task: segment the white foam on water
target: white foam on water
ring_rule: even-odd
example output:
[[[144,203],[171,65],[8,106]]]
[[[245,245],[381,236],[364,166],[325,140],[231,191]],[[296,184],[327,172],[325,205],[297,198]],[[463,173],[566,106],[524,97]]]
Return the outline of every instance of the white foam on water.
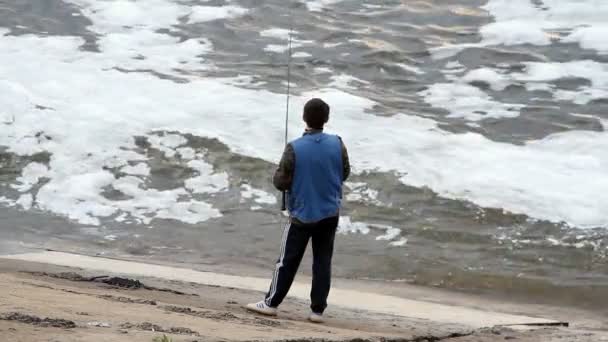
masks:
[[[388,225],[376,224],[368,224],[370,223],[352,221],[351,217],[345,216],[341,216],[339,221],[338,232],[340,234],[361,234],[365,235],[369,234],[372,230],[377,231],[384,231],[384,234],[376,236],[376,241],[390,241],[389,246],[401,246],[406,243],[400,242],[406,238],[400,237],[402,230]]]
[[[18,184],[13,184],[11,187],[21,192],[26,192],[30,190],[34,185],[38,184],[40,179],[47,176],[49,170],[47,166],[43,164],[36,162],[32,162],[25,166],[22,171],[21,176],[17,178]]]
[[[277,163],[283,144],[283,121],[267,115],[268,108],[284,108],[284,95],[262,90],[243,89],[231,84],[231,80],[190,77],[188,83],[177,83],[146,73],[124,73],[111,68],[129,63],[132,58],[113,49],[96,53],[80,50],[83,39],[72,37],[2,36],[0,42],[0,102],[13,104],[8,115],[17,117],[13,124],[3,126],[0,145],[8,146],[10,152],[25,155],[46,151],[51,154],[48,176],[51,180],[35,195],[38,208],[66,216],[84,224],[99,224],[99,218],[126,213],[144,223],[159,217],[197,222],[219,216],[219,212],[207,203],[187,199],[191,193],[184,188],[162,191],[143,188],[142,179],[135,177],[117,178],[105,168],[118,168],[147,158],[135,152],[134,136],[150,136],[150,131],[172,131],[219,139],[234,152]],[[349,147],[354,170],[396,173],[405,184],[420,187],[426,186],[445,197],[471,201],[483,207],[502,208],[508,211],[582,227],[608,226],[608,181],[605,176],[608,170],[608,134],[604,132],[572,131],[556,134],[519,146],[495,142],[475,133],[455,134],[440,129],[435,121],[405,114],[388,117],[373,116],[375,102],[332,88],[292,97],[293,103],[289,126],[294,137],[301,129],[300,110],[306,100],[313,96],[324,98],[332,107],[332,118],[327,129],[341,134]],[[127,12],[106,8],[109,3],[89,0],[77,0],[93,23],[90,29],[101,35],[128,30],[132,35],[173,25],[189,8],[161,0],[120,2]],[[475,114],[473,108],[478,106],[499,112],[505,109],[463,81],[456,84],[441,86],[432,93],[440,106],[448,106],[448,100],[458,94],[463,97],[471,96],[472,102],[455,102],[468,115]],[[102,194],[102,189],[112,186],[130,197],[121,201],[108,200]],[[159,146],[173,154],[180,145],[159,142]],[[178,77],[183,75],[159,64],[158,69]],[[152,2],[167,11],[146,10]],[[41,130],[53,139],[35,138]],[[352,229],[365,231],[364,226],[351,223]],[[37,104],[52,108],[48,110],[36,109]],[[126,30],[120,23],[133,28]],[[42,60],[46,68],[39,68]]]
[[[601,53],[608,53],[608,44],[604,38],[607,29],[606,18],[608,18],[608,3],[604,1],[590,0],[542,0],[542,7],[530,0],[491,0],[483,7],[495,18],[495,22],[487,25],[481,29],[481,33],[484,38],[484,44],[499,45],[518,45],[522,44],[549,45],[552,41],[573,42],[577,43],[583,48],[596,50]],[[569,32],[566,36],[554,34],[556,32]]]
[[[595,115],[579,113],[571,113],[571,115],[588,119],[593,119],[598,120],[604,130],[608,130],[608,120],[597,116]]]
[[[355,193],[349,193],[349,194],[345,196],[345,198],[347,201],[356,202],[363,202],[364,200],[363,196],[361,194]]]
[[[360,222],[352,222],[350,217],[345,216],[341,216],[339,220],[338,233],[341,234],[350,234],[357,233],[366,235],[370,233],[370,229],[367,224]]]
[[[290,35],[290,31],[288,29],[278,28],[273,28],[265,30],[264,30],[260,32],[260,36],[265,37],[274,38],[284,40],[288,40]],[[292,34],[294,35],[298,33],[297,31],[293,31]]]
[[[176,148],[187,143],[187,140],[183,136],[175,134],[171,134],[159,135],[152,134],[147,136],[148,141],[152,147],[164,153],[168,158],[174,157],[177,153]]]
[[[495,100],[484,91],[467,83],[467,79],[463,77],[460,81],[452,83],[437,83],[432,85],[418,94],[423,96],[425,101],[435,107],[446,109],[450,113],[448,117],[459,118],[464,118],[471,121],[477,121],[489,118],[511,118],[519,116],[520,109],[525,106],[517,104],[506,104]]]
[[[120,102],[112,100],[116,94],[122,100],[124,95],[129,93],[128,89],[118,92],[110,91],[106,92],[107,99],[101,103],[76,101],[68,96],[63,87],[68,85],[53,80],[62,79],[61,75],[37,82],[38,88],[33,93],[45,94],[44,98],[38,98],[18,83],[11,87],[3,85],[3,100],[21,101],[19,109],[12,113],[20,119],[9,128],[9,134],[0,138],[4,140],[19,137],[31,137],[27,139],[16,139],[13,144],[4,142],[12,152],[25,155],[45,151],[52,153],[48,171],[44,176],[51,180],[36,193],[36,204],[41,209],[64,215],[82,224],[99,225],[99,217],[108,217],[119,211],[126,211],[141,222],[148,223],[153,217],[182,219],[187,222],[196,223],[219,215],[218,211],[203,202],[179,200],[179,196],[187,195],[185,190],[162,192],[140,189],[140,180],[129,178],[115,179],[114,175],[102,169],[126,166],[128,161],[146,160],[145,157],[129,150],[135,147],[132,137],[134,132],[146,133],[135,118],[124,120],[121,116],[126,113],[117,107],[114,116],[105,115],[103,103]],[[27,47],[46,45],[51,55],[61,48],[69,56],[68,50],[75,49],[81,43],[78,39],[64,38],[48,40],[30,36],[15,39],[24,43]],[[83,90],[79,96],[88,97],[91,92],[103,91],[78,85],[82,65],[69,64],[61,57],[58,62],[63,71],[70,65],[74,67],[69,73],[74,77],[72,87]],[[185,142],[182,137],[169,135],[161,138],[151,135],[151,142],[171,153],[173,147]],[[121,201],[110,201],[101,195],[102,189],[111,186],[122,191],[132,199]],[[55,110],[36,110],[33,103],[43,103]],[[43,132],[53,139],[30,138],[36,136],[36,132]],[[26,167],[22,179],[31,179],[31,168]],[[15,202],[29,206],[31,202],[22,197]],[[144,96],[131,99],[140,103],[149,102]],[[134,110],[131,115],[141,115],[142,111]],[[30,76],[37,77],[32,68]],[[96,74],[104,74],[101,67]],[[84,82],[98,82],[92,79]],[[148,130],[156,127],[148,125]],[[39,172],[45,171],[38,167]]]
[[[450,113],[450,117],[458,117],[473,121],[477,121],[489,118],[502,118],[517,117],[523,105],[502,103],[494,100],[487,93],[470,84],[476,82],[487,83],[493,91],[502,91],[510,85],[523,85],[529,90],[543,90],[551,92],[556,100],[567,101],[580,105],[588,103],[593,100],[608,98],[608,64],[587,60],[558,63],[554,62],[524,62],[525,69],[523,72],[507,74],[499,70],[488,68],[480,68],[470,71],[461,77],[452,74],[448,76],[452,83],[439,83],[431,85],[428,89],[419,94],[425,97],[426,102],[436,107],[447,109]],[[560,80],[566,78],[583,78],[589,80],[591,84],[582,86],[575,90],[557,90],[547,82]]]
[[[405,70],[413,73],[418,75],[426,73],[424,71],[417,67],[413,66],[403,63],[397,63],[396,65]]]
[[[284,53],[288,51],[289,49],[289,45],[287,44],[283,45],[279,44],[268,44],[264,49],[264,51],[278,53]],[[292,49],[298,48],[304,46],[300,43],[292,42]]]
[[[127,213],[123,213],[119,215],[114,219],[117,222],[126,222],[128,217]]]
[[[608,64],[601,63],[590,60],[584,60],[559,63],[555,62],[528,62],[522,63],[525,67],[524,72],[507,74],[488,68],[481,68],[470,71],[461,78],[455,78],[456,82],[451,86],[456,88],[458,83],[484,82],[490,85],[491,89],[495,91],[503,91],[508,85],[522,84],[529,90],[543,90],[550,91],[556,100],[568,101],[578,104],[586,104],[593,100],[608,98]],[[556,90],[548,82],[560,80],[567,78],[582,78],[590,81],[591,85],[584,85],[575,90]],[[429,96],[429,103],[442,107],[441,103]],[[434,94],[431,86],[431,92],[423,94],[428,95]],[[480,92],[472,91],[471,96],[476,92],[483,98]]]
[[[87,17],[93,19],[93,25],[96,32],[105,33],[111,32],[144,28],[154,30],[170,27],[179,23],[179,18],[189,15],[192,11],[190,7],[179,4],[175,2],[164,0],[156,0],[136,1],[126,0],[104,1],[78,0],[66,0],[66,2],[71,3],[79,7],[82,13]]]
[[[608,17],[608,2],[593,0],[542,0],[542,7],[532,0],[490,0],[482,7],[494,17],[494,21],[480,28],[481,42],[456,45],[449,45],[432,48],[431,52],[434,59],[442,59],[452,57],[466,48],[505,45],[509,46],[529,44],[541,46],[546,46],[555,42],[570,43],[577,43],[581,48],[594,50],[601,54],[608,54],[608,44],[604,38],[608,28],[606,21]]]
[[[516,73],[514,77],[518,80],[527,81],[548,81],[568,77],[580,77],[590,80],[594,86],[601,87],[608,87],[608,65],[589,60],[577,61],[559,63],[550,63],[530,62],[524,63],[526,69],[524,73]]]
[[[601,174],[606,171],[608,156],[605,152],[601,152],[608,142],[608,134],[601,132],[576,131],[554,134],[542,140],[532,141],[520,146],[490,142],[479,135],[471,133],[456,135],[452,135],[436,130],[436,123],[428,123],[435,127],[430,129],[437,134],[434,138],[416,134],[410,136],[421,147],[426,146],[432,150],[433,158],[428,159],[419,155],[414,158],[425,164],[432,162],[424,167],[419,166],[413,169],[427,169],[428,174],[409,174],[403,178],[405,182],[416,186],[419,180],[434,189],[443,188],[445,192],[438,191],[448,197],[457,198],[467,198],[484,207],[504,208],[512,212],[526,213],[532,217],[547,219],[556,222],[565,221],[581,227],[606,226],[608,222],[606,215],[600,213],[608,203],[608,198],[604,190],[608,182]],[[442,165],[450,165],[450,169],[457,177],[446,177]],[[447,140],[439,143],[440,136]],[[403,158],[408,158],[407,153]]]
[[[212,44],[206,39],[190,39],[180,42],[180,38],[156,32],[159,28],[166,28],[179,23],[179,18],[188,15],[196,15],[197,7],[191,7],[164,0],[136,1],[121,0],[111,1],[66,0],[80,7],[82,12],[94,22],[89,29],[100,34],[98,45],[104,53],[106,68],[119,67],[127,69],[152,69],[158,72],[166,73],[175,68],[188,70],[193,69],[207,69],[212,66],[205,64],[201,64],[201,55],[212,51]]]
[[[275,195],[267,192],[263,190],[254,188],[248,184],[243,184],[241,187],[241,197],[245,199],[253,199],[253,201],[259,204],[273,205],[277,203],[277,199]]]
[[[368,184],[361,182],[345,182],[345,186],[351,190],[345,197],[346,201],[356,202],[360,202],[367,203],[378,206],[382,206],[382,203],[378,199],[379,192],[377,190],[369,188]]]
[[[338,3],[343,1],[345,0],[308,0],[305,2],[309,11],[319,12],[323,10],[325,8],[331,5],[337,4]]]
[[[191,224],[195,224],[206,221],[211,218],[217,218],[222,216],[220,212],[207,203],[199,201],[189,201],[185,202],[174,202],[171,206],[158,210],[155,217],[165,219],[170,219]]]
[[[495,91],[501,91],[505,89],[511,83],[507,76],[492,69],[488,68],[478,68],[467,73],[462,79],[464,81],[468,83],[477,82],[484,82],[490,85],[491,89]]]
[[[248,9],[237,6],[231,5],[227,5],[223,6],[196,6],[192,7],[192,11],[189,15],[189,23],[197,23],[204,22],[221,19],[231,19],[243,16],[248,13]]]
[[[553,93],[555,87],[547,83],[531,83],[529,82],[525,84],[526,89],[529,91],[545,91]]]
[[[399,240],[393,241],[389,243],[390,246],[397,247],[401,247],[406,245],[408,241],[408,239],[406,238],[400,238]]]
[[[544,239],[520,239],[521,233],[506,232],[502,232],[495,235],[494,238],[500,245],[511,244],[519,248],[525,248],[525,246],[561,247],[565,248],[586,249],[590,249],[598,253],[594,256],[602,258],[607,257],[603,250],[608,250],[608,247],[602,239],[599,239],[593,234],[573,236],[569,234],[563,237],[557,238],[553,236],[548,236]],[[498,230],[503,230],[500,226]]]
[[[125,166],[119,170],[121,171],[121,172],[132,175],[139,176],[149,176],[150,174],[150,168],[147,164],[143,163],[139,163],[132,166],[130,165]]]
[[[315,73],[318,74],[333,73],[333,70],[331,68],[323,67],[315,67],[314,70]]]
[[[143,186],[144,181],[139,178],[128,176],[113,180],[112,186],[131,198],[127,200],[117,201],[107,201],[108,206],[112,206],[118,210],[128,213],[130,217],[141,223],[148,224],[155,218],[172,219],[192,224],[203,222],[211,218],[220,217],[221,213],[209,204],[201,201],[193,200],[184,200],[179,198],[188,196],[188,192],[183,188],[161,191],[154,189],[144,189]]]
[[[313,57],[313,55],[309,53],[300,51],[301,52],[297,52],[292,55],[293,58],[304,58]]]
[[[112,234],[104,236],[104,239],[108,241],[113,241],[117,240],[118,237],[115,235]]]
[[[29,109],[33,106],[30,99],[31,96],[24,87],[10,82],[6,80],[0,79],[0,91],[9,96],[0,96],[0,124],[6,125],[10,125],[14,123],[16,113],[23,112]],[[0,29],[0,34],[3,35],[8,33],[8,31]]]
[[[194,159],[196,156],[196,151],[193,149],[189,147],[184,147],[176,149],[177,154],[181,157],[180,158],[188,160],[190,159]]]
[[[343,73],[339,75],[335,75],[330,77],[332,81],[328,86],[334,87],[340,89],[351,89],[349,90],[358,89],[352,84],[354,83],[365,84],[369,84],[369,82],[360,79],[351,75],[343,74]]]
[[[438,60],[450,58],[455,56],[462,51],[468,48],[484,47],[484,44],[480,43],[467,43],[465,44],[447,44],[430,48],[429,51],[433,60]]]
[[[34,199],[32,195],[28,193],[29,194],[24,194],[20,196],[18,200],[17,199],[16,204],[20,206],[25,210],[29,210],[32,208]]]
[[[598,99],[608,99],[608,90],[604,90],[592,89],[587,88],[581,91],[577,91],[557,90],[554,94],[554,98],[558,100],[572,102],[576,104],[583,105],[588,103],[593,100]]]
[[[608,24],[597,24],[593,26],[585,26],[574,29],[570,35],[562,40],[562,42],[578,42],[582,48],[596,50],[600,52],[600,54],[608,54],[608,41],[606,38],[606,32],[608,32]]]
[[[51,181],[41,187],[36,196],[37,204],[40,209],[63,215],[84,225],[100,225],[99,218],[112,216],[121,206],[115,202],[111,202],[101,195],[101,189],[111,185],[115,178],[109,171],[97,170],[85,160],[80,160],[82,167],[68,167],[67,162],[78,162],[77,160],[65,158],[65,156],[57,156],[58,159],[68,159],[66,160],[51,161],[51,170],[48,175]]]
[[[199,175],[186,180],[184,184],[186,189],[190,190],[192,193],[203,194],[209,194],[224,191],[229,187],[229,178],[227,173],[223,172],[215,173],[212,165],[201,159],[188,161],[187,165],[196,171]]]
[[[376,236],[376,240],[393,240],[398,237],[401,233],[401,229],[388,226],[384,226],[384,229],[386,229],[386,233],[377,237]]]
[[[148,135],[148,141],[153,147],[160,148],[165,148],[174,149],[187,143],[187,139],[180,135],[176,134],[166,134],[162,135]]]
[[[446,69],[460,69],[464,67],[459,61],[455,60],[456,61],[449,61],[445,66]]]
[[[201,64],[198,56],[212,51],[212,45],[209,41],[202,39],[191,39],[181,42],[179,38],[148,31],[140,31],[135,35],[130,32],[110,33],[100,39],[98,44],[103,51],[114,54],[120,57],[121,62],[119,66],[126,69],[153,69],[159,72],[165,73],[173,69],[208,69],[212,66]],[[163,69],[158,67],[162,65],[166,66]]]
[[[441,71],[445,76],[447,80],[458,80],[457,75],[459,74],[463,74],[466,72],[466,68],[462,65],[458,66],[456,66],[456,64],[449,65],[453,62],[450,62],[446,64],[445,68],[441,70]]]
[[[323,43],[323,47],[327,49],[328,49],[343,45],[345,43],[339,42],[335,42],[337,43]]]
[[[543,11],[535,6],[530,0],[490,0],[483,8],[489,11],[495,18],[495,22],[489,24],[481,28],[480,32],[484,39],[484,43],[490,45],[518,45],[522,44],[545,45],[551,44],[551,40],[548,34],[544,31],[542,26],[536,21],[543,17]]]
[[[593,100],[597,99],[608,98],[608,64],[601,63],[590,60],[583,60],[560,63],[550,63],[532,62],[524,63],[526,70],[522,73],[517,73],[510,75],[515,80],[521,82],[548,82],[558,80],[564,78],[583,78],[591,81],[591,85],[583,86],[576,90],[570,91],[566,91],[562,90],[554,92],[554,98],[561,100],[570,101],[579,104],[586,104]]]

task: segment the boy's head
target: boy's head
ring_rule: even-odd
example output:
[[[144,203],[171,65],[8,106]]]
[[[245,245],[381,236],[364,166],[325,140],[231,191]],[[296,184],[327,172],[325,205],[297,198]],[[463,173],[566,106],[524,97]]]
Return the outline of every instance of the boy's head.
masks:
[[[328,122],[329,118],[330,109],[329,105],[322,100],[317,98],[315,98],[308,101],[304,106],[303,119],[307,123],[308,128],[315,129],[323,129],[324,125]]]

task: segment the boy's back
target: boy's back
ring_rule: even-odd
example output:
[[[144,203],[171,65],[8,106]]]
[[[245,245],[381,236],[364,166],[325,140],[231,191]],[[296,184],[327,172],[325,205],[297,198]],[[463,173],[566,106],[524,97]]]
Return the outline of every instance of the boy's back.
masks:
[[[312,99],[305,105],[303,118],[307,125],[304,135],[286,146],[278,168],[274,175],[273,181],[277,189],[288,192],[288,206],[290,217],[290,223],[286,225],[282,238],[279,258],[276,265],[270,288],[264,301],[247,305],[247,309],[266,315],[276,315],[278,306],[282,303],[290,288],[309,241],[312,240],[313,256],[313,276],[311,294],[311,312],[309,319],[314,322],[323,322],[322,315],[326,307],[331,281],[331,264],[335,235],[339,220],[343,182],[349,177],[350,165],[346,148],[339,136],[323,133],[323,128],[329,117],[329,106],[320,99]]]

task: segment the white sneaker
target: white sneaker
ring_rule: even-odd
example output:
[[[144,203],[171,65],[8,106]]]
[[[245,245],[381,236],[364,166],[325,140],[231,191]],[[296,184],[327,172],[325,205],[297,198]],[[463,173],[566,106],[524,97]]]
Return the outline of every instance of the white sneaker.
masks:
[[[308,318],[309,321],[315,323],[323,323],[325,322],[324,317],[320,314],[312,312],[311,312]]]
[[[259,301],[261,302],[247,304],[245,307],[247,310],[255,312],[263,315],[270,316],[277,316],[277,308],[274,308],[269,306],[264,302],[266,301]]]

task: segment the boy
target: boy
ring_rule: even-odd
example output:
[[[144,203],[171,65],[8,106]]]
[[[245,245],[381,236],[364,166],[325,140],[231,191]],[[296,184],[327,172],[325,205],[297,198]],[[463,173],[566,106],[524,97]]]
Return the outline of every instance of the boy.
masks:
[[[311,294],[311,313],[308,320],[317,323],[323,323],[323,313],[327,306],[327,298],[330,290],[331,274],[331,264],[336,230],[338,225],[342,194],[342,185],[350,173],[350,165],[346,148],[339,136],[323,133],[324,124],[328,123],[330,108],[322,99],[311,99],[304,107],[303,119],[307,126],[303,136],[293,141],[286,146],[278,168],[273,177],[273,183],[278,190],[287,192],[287,198],[290,221],[284,229],[280,251],[270,288],[264,300],[257,303],[248,304],[246,308],[257,313],[273,316],[277,315],[277,309],[289,291],[307,246],[308,241],[312,239],[313,257],[313,274]]]

